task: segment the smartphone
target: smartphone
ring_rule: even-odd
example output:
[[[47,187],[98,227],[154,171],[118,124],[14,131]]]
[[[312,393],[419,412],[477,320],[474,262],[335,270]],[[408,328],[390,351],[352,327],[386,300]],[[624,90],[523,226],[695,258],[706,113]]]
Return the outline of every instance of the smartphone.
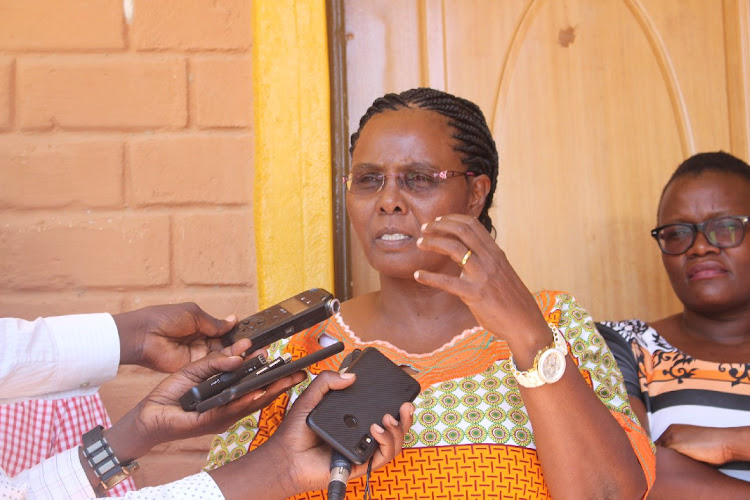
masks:
[[[251,338],[253,351],[269,345],[277,340],[288,337],[323,321],[339,311],[341,303],[329,292],[320,288],[313,288],[298,294],[264,310],[239,321],[234,328],[222,336],[222,341],[225,346],[231,345],[243,338]]]
[[[270,361],[267,365],[248,375],[232,386],[215,395],[196,404],[192,409],[199,412],[204,412],[232,401],[252,391],[266,386],[279,379],[308,367],[313,364],[343,351],[345,345],[341,342],[337,342],[296,360],[285,363],[280,363],[274,367],[274,361]]]
[[[266,366],[267,360],[264,354],[260,354],[252,358],[248,359],[237,369],[233,371],[220,373],[213,375],[203,382],[195,386],[180,397],[179,402],[185,411],[192,411],[198,403],[221,392],[225,389],[233,385],[248,375]]]
[[[344,389],[327,393],[317,406],[307,416],[307,425],[326,442],[353,463],[364,464],[377,449],[378,444],[369,432],[371,424],[376,423],[382,426],[382,418],[387,412],[399,420],[399,409],[404,402],[413,401],[421,391],[419,383],[410,375],[375,348],[367,347],[351,361],[346,371],[356,374],[355,383]]]

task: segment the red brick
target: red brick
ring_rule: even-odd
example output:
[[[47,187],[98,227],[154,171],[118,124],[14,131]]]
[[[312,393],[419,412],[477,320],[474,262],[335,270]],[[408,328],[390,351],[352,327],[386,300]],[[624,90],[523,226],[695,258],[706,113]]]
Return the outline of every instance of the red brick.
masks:
[[[145,205],[169,203],[248,203],[250,196],[252,173],[251,138],[248,134],[236,135],[205,134],[167,138],[136,140],[131,143],[129,154],[129,167],[133,202],[138,205]]]
[[[251,2],[244,0],[155,0],[135,1],[134,17],[130,32],[135,48],[141,49],[248,49],[251,43]]]
[[[100,393],[113,423],[121,418],[152,391],[167,375],[162,373],[138,366],[132,365],[122,365],[119,370],[116,378],[102,385]]]
[[[253,314],[258,311],[258,303],[257,290],[252,286],[248,286],[229,291],[224,286],[220,289],[210,288],[186,289],[140,293],[125,299],[123,310],[133,310],[148,306],[164,304],[173,304],[185,302],[193,302],[197,304],[207,313],[218,318],[225,318],[230,315],[234,314],[240,319]],[[250,280],[255,282],[255,277]]]
[[[255,276],[255,262],[252,215],[249,210],[228,212],[175,216],[173,237],[175,278],[187,284],[220,285],[229,285],[248,284]]]
[[[101,216],[64,215],[54,214],[47,217],[15,217],[12,222],[0,226],[0,284],[0,289],[25,290],[62,290],[92,287],[164,286],[169,280],[169,218],[163,215]]]
[[[187,117],[186,100],[186,65],[184,59],[172,57],[111,58],[106,56],[86,56],[82,57],[19,59],[17,63],[17,112],[19,125],[25,129],[43,129],[53,127],[76,129],[90,129],[95,128],[116,129],[173,128],[185,126]]]
[[[252,95],[251,62],[249,57],[224,57],[220,58],[197,58],[190,61],[190,72],[192,84],[191,94],[194,102],[193,113],[195,124],[200,127],[248,127],[252,125]]]
[[[121,142],[111,140],[75,141],[58,139],[54,136],[29,138],[23,136],[5,135],[0,137],[0,206],[11,206],[19,208],[59,207],[69,205],[97,207],[122,205],[122,169],[123,147]]]
[[[6,58],[0,58],[0,130],[10,128],[11,124],[12,83],[12,74],[13,60]]]
[[[77,291],[67,290],[61,292],[41,293],[37,292],[27,293],[20,292],[0,294],[0,317],[15,317],[32,320],[38,317],[43,317],[73,314],[81,314],[102,312],[117,313],[122,311],[122,298],[117,295],[109,294],[102,294],[95,292],[81,294]]]
[[[0,50],[51,50],[56,51],[76,49],[115,49],[124,47],[122,0],[64,0],[32,0],[14,1],[3,1],[0,10]]]

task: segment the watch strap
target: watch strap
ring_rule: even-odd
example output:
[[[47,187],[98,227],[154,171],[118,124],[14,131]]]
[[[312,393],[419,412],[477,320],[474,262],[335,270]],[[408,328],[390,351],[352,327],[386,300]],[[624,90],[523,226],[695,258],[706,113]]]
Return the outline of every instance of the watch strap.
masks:
[[[567,355],[567,343],[564,337],[555,324],[548,323],[548,326],[552,332],[553,336],[553,342],[548,346],[538,351],[534,359],[532,367],[526,371],[519,371],[511,354],[509,362],[512,373],[520,385],[529,388],[534,388],[547,384],[539,375],[539,363],[542,356],[545,352],[551,349],[555,349],[564,355]]]
[[[103,433],[104,428],[100,425],[95,427],[83,435],[82,440],[83,443],[82,450],[84,456],[96,475],[100,480],[100,484],[94,488],[98,496],[104,496],[106,492],[117,484],[131,475],[138,469],[139,465],[137,462],[133,461],[126,464],[121,464],[106,439]]]

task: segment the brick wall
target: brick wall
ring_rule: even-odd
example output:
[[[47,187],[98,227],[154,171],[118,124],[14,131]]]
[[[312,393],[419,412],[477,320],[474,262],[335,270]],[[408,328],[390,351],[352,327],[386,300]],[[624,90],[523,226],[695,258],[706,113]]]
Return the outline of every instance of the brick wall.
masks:
[[[253,161],[250,0],[0,0],[0,315],[24,317],[99,311],[119,312],[153,304],[193,300],[215,316],[249,313],[258,309],[252,210]],[[140,461],[143,467],[136,478],[139,485],[158,484],[197,471],[205,456],[209,436],[160,447]],[[123,367],[117,379],[101,389],[113,420],[131,408],[163,375]]]

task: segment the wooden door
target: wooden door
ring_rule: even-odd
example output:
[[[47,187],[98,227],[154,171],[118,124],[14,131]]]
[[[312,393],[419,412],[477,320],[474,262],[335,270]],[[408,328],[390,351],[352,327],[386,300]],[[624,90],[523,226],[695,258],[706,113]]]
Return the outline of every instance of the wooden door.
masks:
[[[670,174],[683,159],[696,152],[723,149],[748,160],[748,54],[750,50],[750,0],[429,0],[406,2],[398,0],[346,0],[345,7],[349,124],[352,132],[371,101],[386,92],[396,92],[417,86],[432,86],[475,101],[485,112],[500,152],[500,177],[492,215],[498,242],[531,291],[544,288],[571,291],[596,319],[657,318],[681,310],[661,266],[660,254],[648,231],[654,226],[659,195]],[[379,287],[377,274],[368,266],[356,241],[352,245],[352,279],[355,296]]]

